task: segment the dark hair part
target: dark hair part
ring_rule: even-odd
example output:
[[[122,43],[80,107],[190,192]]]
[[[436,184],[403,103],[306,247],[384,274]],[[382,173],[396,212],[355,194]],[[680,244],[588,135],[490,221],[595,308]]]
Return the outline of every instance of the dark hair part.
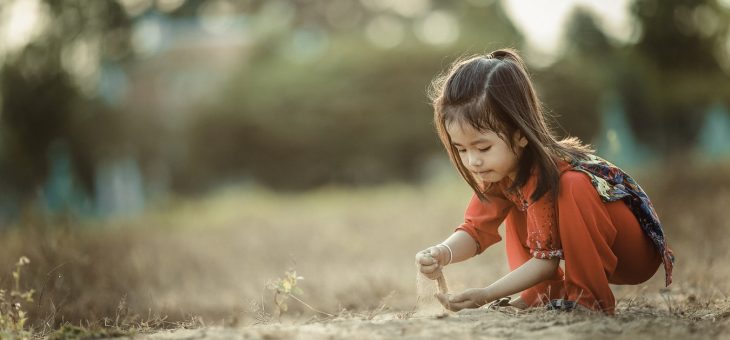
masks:
[[[558,184],[560,175],[556,160],[561,159],[569,161],[585,157],[586,153],[594,152],[575,137],[558,140],[547,124],[544,110],[536,95],[525,64],[514,49],[500,49],[488,54],[459,59],[452,64],[449,70],[432,81],[429,91],[429,96],[434,109],[434,123],[441,141],[446,149],[452,162],[463,177],[482,201],[486,200],[486,193],[490,190],[491,184],[483,192],[474,178],[464,165],[446,130],[446,125],[453,122],[465,123],[481,132],[492,131],[498,134],[512,149],[516,150],[512,136],[518,131],[527,139],[528,143],[521,154],[516,177],[510,189],[519,188],[527,182],[533,167],[537,168],[539,176],[536,189],[531,196],[531,200],[537,200],[548,192],[557,196]]]

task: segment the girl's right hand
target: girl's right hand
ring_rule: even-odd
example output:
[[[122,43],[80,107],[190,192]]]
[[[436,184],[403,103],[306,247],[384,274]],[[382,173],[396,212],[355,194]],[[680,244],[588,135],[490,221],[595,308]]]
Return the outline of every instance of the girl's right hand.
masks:
[[[442,276],[441,271],[444,265],[448,260],[448,250],[442,246],[433,246],[421,251],[416,254],[416,264],[421,274],[430,279],[435,280]]]

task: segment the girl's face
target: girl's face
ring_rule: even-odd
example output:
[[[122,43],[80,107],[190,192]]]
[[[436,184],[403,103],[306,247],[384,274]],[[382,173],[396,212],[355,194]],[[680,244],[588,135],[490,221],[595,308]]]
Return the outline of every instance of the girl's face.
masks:
[[[523,149],[527,144],[527,140],[517,131],[513,137],[513,142],[517,150],[513,150],[498,134],[492,131],[481,132],[467,124],[456,122],[450,122],[446,127],[452,143],[458,152],[462,163],[472,174],[477,181],[496,183],[507,177],[514,180],[517,170],[518,162]]]

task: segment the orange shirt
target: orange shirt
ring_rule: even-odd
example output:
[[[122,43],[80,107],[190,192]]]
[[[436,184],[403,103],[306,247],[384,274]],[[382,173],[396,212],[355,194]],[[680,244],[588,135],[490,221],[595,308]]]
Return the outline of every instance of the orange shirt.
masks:
[[[477,196],[473,195],[465,213],[464,222],[455,230],[462,230],[468,233],[477,243],[478,255],[491,245],[501,240],[498,230],[499,225],[511,214],[519,214],[523,216],[513,216],[509,221],[525,221],[526,226],[518,226],[526,229],[526,245],[530,250],[530,254],[534,257],[543,259],[556,258],[563,258],[563,254],[557,227],[555,203],[551,194],[547,193],[536,201],[532,201],[531,196],[536,187],[538,178],[535,170],[522,188],[518,188],[510,191],[511,180],[507,178],[498,183],[494,184],[487,195],[488,202],[482,203]],[[561,174],[571,169],[570,165],[566,162],[560,161],[558,165]]]

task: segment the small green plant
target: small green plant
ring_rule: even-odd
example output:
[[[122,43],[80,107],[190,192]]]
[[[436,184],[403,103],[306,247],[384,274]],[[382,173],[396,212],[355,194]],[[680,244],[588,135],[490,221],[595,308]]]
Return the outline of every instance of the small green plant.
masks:
[[[302,277],[297,275],[296,271],[290,270],[285,273],[285,277],[272,281],[267,284],[267,289],[274,291],[274,301],[277,307],[279,320],[288,309],[287,299],[291,298],[302,304],[313,311],[330,317],[334,317],[334,315],[317,309],[308,304],[295,295],[302,295],[303,292],[297,285],[299,281],[305,279]]]
[[[27,314],[23,308],[23,304],[33,302],[33,294],[36,292],[32,289],[28,290],[22,290],[20,286],[21,272],[22,267],[30,263],[30,261],[26,256],[21,256],[16,264],[12,273],[13,281],[13,286],[8,297],[6,289],[0,289],[0,335],[6,335],[14,337],[25,338],[30,337],[30,332],[25,330],[25,324],[27,320]]]
[[[298,281],[303,279],[303,277],[297,275],[296,271],[290,270],[285,273],[285,277],[269,282],[267,289],[274,291],[274,301],[277,307],[279,317],[288,310],[288,306],[287,301],[289,297],[294,297],[294,295],[300,295],[304,292],[297,286]]]

